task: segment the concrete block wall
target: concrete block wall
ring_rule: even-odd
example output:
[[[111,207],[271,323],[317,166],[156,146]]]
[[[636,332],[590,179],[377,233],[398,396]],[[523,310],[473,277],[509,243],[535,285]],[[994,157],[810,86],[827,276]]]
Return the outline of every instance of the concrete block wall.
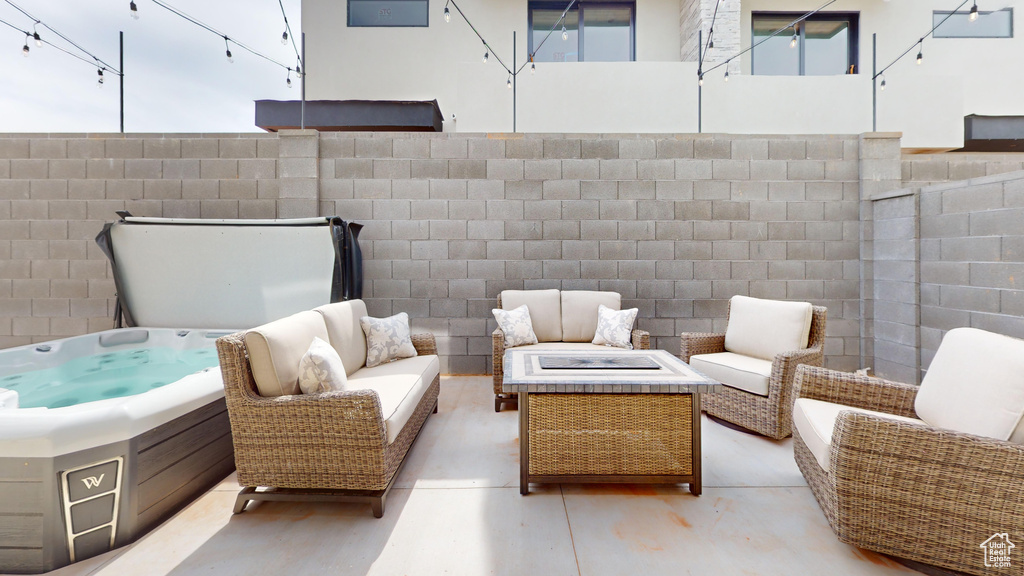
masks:
[[[926,369],[946,330],[960,326],[971,326],[1024,339],[1024,192],[1024,171],[921,188],[920,194],[921,230],[921,366]]]
[[[954,152],[937,154],[905,154],[902,160],[902,179],[906,187],[921,187],[933,184],[954,181],[960,181],[1024,170],[1024,153],[961,153]]]
[[[917,383],[920,370],[920,256],[919,233],[920,223],[919,196],[914,190],[901,190],[893,193],[877,195],[873,200],[873,258],[872,304],[873,308],[873,370],[876,375],[895,381]]]
[[[651,332],[654,346],[677,351],[680,331],[723,331],[727,299],[736,294],[811,301],[829,307],[826,353],[830,367],[855,369],[860,363],[859,197],[860,142],[857,136],[765,137],[709,135],[491,135],[324,133],[320,135],[320,211],[365,224],[361,239],[366,261],[364,296],[373,314],[410,313],[414,326],[437,334],[446,373],[487,373],[490,369],[492,310],[500,290],[545,288],[614,290],[623,294],[625,305],[639,307],[639,326]]]
[[[117,218],[115,211],[124,210],[140,216],[211,218],[272,218],[277,216],[278,177],[278,140],[274,135],[228,134],[123,135],[119,134],[0,134],[0,348],[109,329],[114,305],[114,286],[107,261],[93,240],[105,223]]]

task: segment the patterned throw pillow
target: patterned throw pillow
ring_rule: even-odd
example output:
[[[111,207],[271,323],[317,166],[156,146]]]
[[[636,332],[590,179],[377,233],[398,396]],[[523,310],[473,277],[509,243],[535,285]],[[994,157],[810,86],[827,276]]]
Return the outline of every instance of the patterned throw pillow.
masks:
[[[346,370],[338,353],[330,344],[318,337],[315,337],[308,350],[301,359],[299,364],[298,383],[300,388],[304,394],[315,394],[333,391],[342,391],[346,389],[347,381]]]
[[[524,304],[512,310],[495,309],[491,310],[504,336],[506,348],[539,343],[533,328],[528,306]]]
[[[360,318],[360,324],[367,339],[367,352],[366,367],[370,368],[399,359],[417,356],[417,352],[411,340],[408,314],[403,312],[393,316],[379,319],[366,316]]]
[[[616,311],[601,304],[598,308],[598,323],[593,344],[632,349],[631,337],[632,327],[638,312],[638,308]]]

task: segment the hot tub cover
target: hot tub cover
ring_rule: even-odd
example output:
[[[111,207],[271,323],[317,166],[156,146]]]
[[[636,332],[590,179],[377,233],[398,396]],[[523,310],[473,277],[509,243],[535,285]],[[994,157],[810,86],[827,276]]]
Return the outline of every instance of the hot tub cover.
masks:
[[[362,276],[358,234],[361,225],[332,217],[268,220],[143,218],[120,212],[121,219],[107,224],[96,240],[111,262],[117,294],[116,325],[155,327],[199,327],[217,329],[245,329],[327,303],[361,297]]]

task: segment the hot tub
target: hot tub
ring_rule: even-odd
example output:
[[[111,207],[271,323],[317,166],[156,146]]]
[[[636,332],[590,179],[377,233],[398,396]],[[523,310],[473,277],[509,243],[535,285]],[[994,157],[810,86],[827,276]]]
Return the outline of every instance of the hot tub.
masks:
[[[126,218],[107,226],[98,241],[110,257],[118,293],[119,324],[126,321],[128,327],[0,351],[0,573],[41,573],[132,542],[227,476],[234,468],[233,449],[214,341],[218,336],[346,297],[359,297],[356,232],[336,218],[266,221],[208,221]],[[166,328],[175,325],[199,325],[203,328]]]

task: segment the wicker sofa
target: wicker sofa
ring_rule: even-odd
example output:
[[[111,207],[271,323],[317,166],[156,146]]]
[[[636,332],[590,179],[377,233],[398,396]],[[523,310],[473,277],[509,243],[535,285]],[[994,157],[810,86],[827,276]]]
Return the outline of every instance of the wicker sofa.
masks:
[[[806,303],[768,300],[735,295],[729,302],[726,333],[681,333],[680,359],[724,384],[719,393],[702,395],[702,409],[709,415],[774,439],[782,439],[792,434],[791,418],[793,401],[792,387],[796,369],[801,364],[821,366],[823,362],[827,308]]]
[[[243,488],[236,500],[235,513],[241,513],[250,500],[310,500],[368,502],[377,518],[383,515],[386,496],[406,455],[430,413],[436,412],[439,389],[439,364],[434,337],[429,334],[411,335],[418,355],[366,369],[367,344],[359,319],[367,314],[365,305],[360,299],[327,305],[294,315],[245,332],[221,337],[217,343],[234,446],[238,481]],[[298,363],[315,336],[327,341],[341,356],[348,379],[347,390],[312,394],[297,392]],[[270,396],[266,391],[272,386],[281,386],[283,395]]]
[[[565,350],[606,349],[604,345],[592,344],[597,328],[598,308],[601,304],[613,310],[621,310],[621,294],[608,291],[564,291],[550,289],[546,290],[505,290],[498,295],[497,304],[498,309],[511,310],[525,304],[529,310],[538,343],[519,347],[525,349]],[[504,403],[517,404],[516,394],[502,393],[502,385],[504,377],[503,362],[505,347],[505,336],[499,326],[492,334],[493,386],[495,397],[495,411],[499,412]],[[633,349],[650,349],[650,334],[644,330],[633,329],[631,336]]]
[[[984,545],[992,540],[1024,541],[1024,380],[1024,341],[969,328],[959,328],[947,332],[920,386],[803,365],[797,370],[794,412],[794,447],[796,462],[840,541],[893,556],[971,574],[1005,573],[985,566]]]

